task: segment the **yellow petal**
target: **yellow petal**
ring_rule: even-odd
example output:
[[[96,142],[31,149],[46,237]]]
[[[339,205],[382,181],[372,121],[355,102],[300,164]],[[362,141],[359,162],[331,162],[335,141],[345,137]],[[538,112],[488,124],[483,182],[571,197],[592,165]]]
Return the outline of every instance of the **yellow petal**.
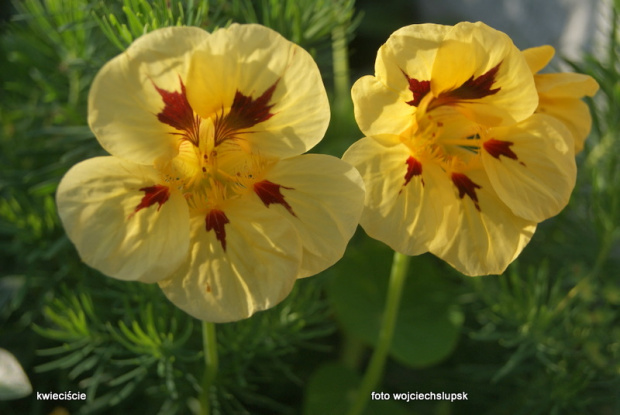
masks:
[[[445,228],[449,232],[438,232],[429,249],[434,254],[445,261],[464,274],[471,276],[494,274],[501,274],[520,253],[531,238],[536,228],[536,224],[514,215],[510,210],[496,195],[484,171],[480,170],[466,172],[468,178],[479,187],[475,192],[479,209],[466,194],[460,199],[457,192],[453,192],[453,202],[446,205]]]
[[[188,77],[187,97],[195,111],[205,119],[229,110],[237,93],[256,99],[274,86],[273,92],[267,104],[270,116],[250,128],[241,136],[249,142],[254,151],[269,156],[288,156],[297,155],[307,151],[320,141],[326,131],[330,115],[327,95],[316,63],[304,49],[290,42],[274,31],[258,24],[242,25],[234,24],[227,28],[217,30],[195,51]]]
[[[226,249],[214,230],[206,231],[204,216],[191,217],[191,248],[188,262],[169,278],[159,283],[165,295],[178,307],[198,319],[215,322],[227,322],[247,318],[256,312],[273,307],[288,295],[294,284],[299,268],[302,252],[301,244],[296,232],[280,215],[249,198],[226,204],[222,209],[228,221],[223,227],[225,233]]]
[[[534,47],[526,49],[522,51],[524,57],[532,73],[536,73],[543,69],[551,60],[556,52],[553,47],[549,45],[541,45],[543,46]]]
[[[585,141],[591,131],[592,121],[592,117],[588,105],[579,99],[571,98],[551,98],[541,97],[538,112],[552,116],[556,118],[563,123],[571,131],[574,142],[574,150],[576,154],[583,150]]]
[[[465,87],[464,93],[465,99],[458,99],[454,105],[458,105],[474,121],[489,125],[506,125],[523,120],[533,113],[539,101],[532,74],[522,54],[514,45],[508,36],[482,23],[471,23],[465,22],[456,25],[447,35],[437,52],[432,72],[431,91],[439,103],[442,95],[454,94],[458,97],[457,91]],[[491,81],[490,85],[480,85],[480,80],[486,78]]]
[[[136,280],[144,282],[156,282],[168,276],[179,267],[187,255],[189,247],[189,215],[187,205],[182,195],[173,189],[166,189],[159,180],[159,176],[153,168],[139,165],[113,157],[98,157],[81,162],[70,169],[60,182],[56,197],[60,217],[69,238],[75,245],[80,257],[85,263],[107,275],[122,280]],[[152,193],[150,201],[147,196],[149,188],[165,193]]]
[[[489,176],[489,180],[500,198],[517,216],[536,222],[540,222],[557,214],[567,205],[576,180],[576,168],[571,134],[563,124],[552,117],[538,114],[512,127],[491,129],[488,133],[490,138],[484,141],[481,151],[483,164]]]
[[[413,98],[407,93],[409,85],[407,77],[421,81],[430,81],[434,61],[437,50],[447,33],[451,30],[450,26],[434,24],[417,24],[404,27],[394,32],[379,50],[375,66],[375,74],[380,81],[392,90],[407,94],[406,102]]]
[[[591,115],[588,106],[580,100],[585,96],[594,96],[600,86],[591,76],[574,73],[536,74],[535,79],[540,98],[539,106],[537,112],[553,116],[564,123],[571,131],[574,141],[574,148],[576,153],[580,152],[583,148],[585,140],[589,134],[592,123]]]
[[[406,103],[411,99],[409,90],[407,97],[387,87],[376,78],[371,76],[366,76],[359,79],[352,87],[352,95],[355,117],[361,131],[367,136],[385,134],[400,134],[412,126],[414,119],[413,115],[415,108]]]
[[[89,113],[88,120],[91,128],[104,149],[113,155],[142,164],[152,164],[157,158],[173,156],[176,150],[175,144],[178,140],[172,133],[179,132],[172,127],[159,121],[157,115],[165,106],[155,86],[171,92],[180,90],[180,78],[185,79],[192,51],[210,35],[205,31],[194,27],[169,27],[156,30],[139,38],[122,54],[109,61],[98,73],[92,84],[88,101]]]
[[[366,185],[365,207],[360,223],[368,235],[385,243],[397,251],[409,255],[417,255],[428,251],[430,243],[443,228],[446,200],[451,200],[451,184],[443,171],[435,163],[422,161],[419,174],[408,174],[408,161],[411,156],[409,149],[403,144],[385,147],[371,137],[366,137],[353,144],[342,158],[353,165],[359,170]]]
[[[364,184],[356,169],[338,158],[316,154],[307,154],[300,156],[282,160],[266,174],[265,179],[283,186],[281,193],[291,208],[289,212],[284,206],[270,205],[268,207],[283,216],[297,231],[303,246],[303,256],[299,278],[316,274],[337,262],[343,255],[348,242],[355,232],[363,208],[364,196]]]
[[[585,96],[593,96],[598,91],[599,87],[598,83],[591,77],[585,74],[573,73],[552,73],[550,74],[539,74],[535,76],[535,80],[537,89],[540,94],[547,97],[560,98],[581,98]]]

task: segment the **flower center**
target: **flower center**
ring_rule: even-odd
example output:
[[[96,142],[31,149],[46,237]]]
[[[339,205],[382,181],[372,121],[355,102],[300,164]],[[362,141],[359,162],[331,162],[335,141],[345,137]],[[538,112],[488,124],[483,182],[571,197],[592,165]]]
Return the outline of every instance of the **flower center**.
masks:
[[[156,161],[155,165],[168,185],[176,188],[184,194],[190,208],[190,213],[203,215],[213,209],[220,208],[225,201],[255,190],[255,183],[260,182],[267,171],[277,160],[254,153],[244,135],[252,132],[250,128],[272,117],[270,101],[278,81],[257,98],[248,97],[237,91],[230,109],[205,118],[195,114],[187,99],[184,83],[180,80],[181,92],[170,92],[155,86],[166,106],[157,116],[159,121],[176,128],[172,134],[177,136],[177,153],[174,157]]]
[[[413,99],[405,103],[418,109],[415,113],[416,122],[410,138],[404,140],[411,150],[414,157],[419,157],[436,162],[447,172],[457,171],[479,159],[478,155],[481,147],[481,137],[484,133],[482,127],[468,119],[463,113],[461,106],[498,93],[502,89],[494,86],[497,74],[501,66],[501,62],[478,77],[473,75],[458,87],[452,90],[440,92],[436,97],[431,90],[431,81],[411,78],[405,71],[401,70],[408,83],[408,88],[412,94]]]
[[[441,106],[419,116],[410,136],[403,139],[404,143],[408,146],[415,157],[434,162],[440,165],[444,171],[452,172],[458,170],[477,161],[481,145],[481,138],[485,133],[484,129],[479,125],[471,121],[459,112],[457,108],[450,106]],[[433,96],[429,95],[423,99],[433,100]]]

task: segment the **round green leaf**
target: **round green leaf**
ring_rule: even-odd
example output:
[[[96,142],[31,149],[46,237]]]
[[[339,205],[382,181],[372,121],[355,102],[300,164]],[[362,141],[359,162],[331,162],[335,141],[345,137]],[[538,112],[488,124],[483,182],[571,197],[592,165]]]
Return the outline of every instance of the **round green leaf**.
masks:
[[[463,315],[457,303],[455,290],[439,273],[434,258],[428,255],[412,257],[402,295],[398,319],[390,352],[392,357],[404,364],[413,367],[421,367],[435,364],[450,355],[457,343],[463,319]],[[328,288],[328,294],[336,312],[336,316],[345,329],[371,346],[376,346],[385,302],[393,251],[377,241],[366,239],[356,246],[350,246],[348,253],[339,263],[330,270],[332,274]]]

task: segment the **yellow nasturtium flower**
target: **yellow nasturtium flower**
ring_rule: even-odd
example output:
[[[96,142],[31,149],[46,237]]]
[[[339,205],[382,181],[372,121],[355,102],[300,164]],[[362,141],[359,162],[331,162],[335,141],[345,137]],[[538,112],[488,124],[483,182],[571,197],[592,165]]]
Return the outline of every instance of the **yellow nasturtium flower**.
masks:
[[[278,304],[290,291],[296,279],[316,274],[340,259],[361,215],[364,196],[363,183],[357,171],[344,161],[325,155],[301,155],[323,138],[329,119],[328,101],[318,68],[308,52],[261,25],[234,25],[210,34],[198,28],[173,27],[156,30],[136,40],[125,52],[107,63],[96,76],[89,95],[89,124],[99,142],[112,156],[92,158],[73,166],[58,185],[57,202],[62,223],[84,262],[116,279],[158,283],[172,303],[199,319],[217,322],[238,320]]]
[[[546,115],[551,109],[539,105],[539,93],[537,83],[523,53],[516,48],[508,36],[481,23],[464,22],[453,26],[426,24],[404,27],[395,32],[379,50],[375,66],[375,76],[364,76],[353,85],[352,93],[358,125],[366,137],[353,144],[342,158],[358,168],[366,184],[365,208],[360,223],[370,236],[384,242],[399,252],[410,256],[430,251],[467,275],[497,274],[502,272],[519,254],[531,238],[538,223],[558,213],[567,204],[576,180],[573,137],[569,129],[559,118]]]

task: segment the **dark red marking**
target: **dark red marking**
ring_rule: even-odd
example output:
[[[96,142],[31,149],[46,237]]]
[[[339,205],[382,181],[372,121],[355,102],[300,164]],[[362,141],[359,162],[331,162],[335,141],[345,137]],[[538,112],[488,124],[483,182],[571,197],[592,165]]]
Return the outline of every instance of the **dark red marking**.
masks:
[[[473,202],[477,210],[481,211],[480,210],[479,204],[476,192],[476,189],[481,189],[481,186],[472,181],[469,177],[464,174],[455,172],[451,174],[451,178],[454,184],[457,188],[459,192],[459,196],[462,200],[466,194]]]
[[[405,103],[412,106],[417,107],[426,94],[430,91],[430,81],[420,81],[416,79],[409,77],[405,72],[401,70],[401,71],[407,80],[409,84],[409,89],[413,95],[413,99]]]
[[[487,96],[496,94],[501,88],[490,89],[494,83],[497,73],[501,64],[501,62],[482,75],[476,78],[472,75],[462,86],[451,92],[451,95],[463,100],[474,99],[479,99]]]
[[[453,105],[461,101],[466,101],[480,99],[495,94],[501,90],[501,87],[491,89],[495,81],[495,78],[502,62],[501,62],[489,70],[475,79],[473,75],[459,87],[453,90],[441,93],[437,98],[435,98],[429,106],[429,110],[442,105]]]
[[[286,208],[291,215],[296,216],[292,208],[284,198],[284,197],[281,193],[281,188],[293,190],[293,188],[282,186],[266,180],[254,183],[254,190],[267,208],[271,204],[280,204]]]
[[[411,156],[406,160],[407,167],[407,171],[404,177],[405,181],[403,187],[407,185],[414,176],[418,176],[422,174],[422,164],[418,160]],[[422,181],[422,185],[424,185],[423,178]]]
[[[168,200],[170,195],[168,186],[158,185],[148,187],[140,188],[139,190],[145,193],[140,203],[136,207],[134,211],[130,216],[131,217],[141,209],[149,207],[154,204],[158,202],[158,211],[164,203]]]
[[[264,91],[262,95],[254,99],[239,92],[237,90],[229,113],[222,117],[217,118],[215,124],[215,141],[216,145],[229,138],[233,137],[235,132],[252,127],[271,118],[274,114],[270,112],[271,108],[276,104],[269,104],[279,81],[278,79],[271,87]]]
[[[180,135],[184,136],[195,145],[198,145],[200,118],[194,114],[193,110],[187,99],[185,86],[179,76],[181,92],[170,92],[160,88],[153,83],[154,86],[162,98],[165,105],[163,110],[157,114],[157,118],[161,122],[171,126],[178,130],[185,132]]]
[[[214,230],[217,239],[221,244],[224,251],[226,251],[226,234],[225,225],[230,223],[226,215],[223,211],[216,209],[211,209],[207,214],[205,218],[206,231],[208,232]]]
[[[504,156],[514,160],[518,160],[517,156],[510,147],[515,143],[512,142],[493,139],[484,142],[483,145],[484,149],[492,156],[499,160],[500,156]]]

